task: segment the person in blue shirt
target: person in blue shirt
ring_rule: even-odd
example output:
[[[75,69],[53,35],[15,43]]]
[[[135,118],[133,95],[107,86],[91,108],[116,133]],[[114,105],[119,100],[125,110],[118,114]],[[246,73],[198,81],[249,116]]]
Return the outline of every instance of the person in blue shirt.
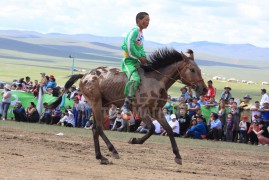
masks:
[[[218,141],[221,137],[222,133],[222,124],[220,120],[218,118],[218,114],[212,112],[210,116],[210,127],[209,132],[207,138],[208,139],[214,139],[214,141]]]
[[[194,138],[195,139],[202,139],[206,137],[206,125],[203,120],[203,117],[202,116],[198,116],[197,119],[198,124],[194,126],[186,132],[187,136],[190,136]]]
[[[50,75],[49,78],[49,80],[45,88],[46,90],[46,92],[49,88],[53,89],[57,86],[56,81],[53,75]]]

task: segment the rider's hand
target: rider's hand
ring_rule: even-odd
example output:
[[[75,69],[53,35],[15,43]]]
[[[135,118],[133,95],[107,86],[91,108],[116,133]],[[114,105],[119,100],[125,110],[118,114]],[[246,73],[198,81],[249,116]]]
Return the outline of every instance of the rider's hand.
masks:
[[[142,64],[145,64],[147,61],[146,57],[140,57],[139,59]]]

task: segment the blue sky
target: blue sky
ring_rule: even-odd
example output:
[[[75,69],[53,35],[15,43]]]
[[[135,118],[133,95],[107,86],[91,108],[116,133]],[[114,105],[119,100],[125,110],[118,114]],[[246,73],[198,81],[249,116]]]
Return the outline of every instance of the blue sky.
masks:
[[[269,15],[268,11],[269,5],[269,0],[167,0],[71,0],[0,0],[0,30],[12,29],[36,31],[43,33],[48,33],[53,32],[71,34],[91,34],[105,36],[124,36],[131,28],[135,26],[135,17],[138,12],[145,11],[149,13],[151,19],[149,27],[144,32],[145,39],[162,43],[177,42],[188,43],[196,41],[207,41],[232,44],[242,44],[249,43],[261,47],[269,47]]]

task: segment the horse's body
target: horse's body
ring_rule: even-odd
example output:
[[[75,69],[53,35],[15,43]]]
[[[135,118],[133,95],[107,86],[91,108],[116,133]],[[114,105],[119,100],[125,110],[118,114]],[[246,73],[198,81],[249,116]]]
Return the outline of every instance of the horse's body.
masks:
[[[162,109],[166,102],[167,98],[167,90],[174,84],[176,80],[181,80],[185,85],[193,87],[198,95],[203,95],[207,92],[207,88],[201,76],[201,72],[196,63],[192,60],[174,50],[165,49],[157,51],[150,56],[150,60],[147,66],[142,65],[139,69],[139,73],[141,77],[141,84],[138,91],[136,93],[134,102],[132,104],[133,112],[137,112],[139,116],[150,128],[149,132],[141,138],[134,138],[130,139],[129,143],[136,144],[143,144],[154,132],[155,128],[152,123],[151,118],[157,119],[162,126],[166,131],[170,139],[176,162],[181,164],[181,157],[171,128],[167,122],[162,112]],[[93,135],[95,147],[96,158],[101,160],[101,164],[107,164],[108,160],[101,154],[99,143],[99,134],[103,139],[112,153],[114,158],[119,158],[118,153],[104,133],[102,128],[103,120],[102,108],[111,104],[115,104],[117,107],[121,107],[124,101],[124,87],[128,79],[125,74],[116,68],[99,67],[99,68],[94,69],[84,75],[79,74],[71,76],[65,86],[66,90],[70,88],[76,81],[81,78],[79,87],[86,100],[87,100],[92,107],[94,116]],[[57,106],[61,100],[61,96],[57,101],[50,106],[52,107]]]

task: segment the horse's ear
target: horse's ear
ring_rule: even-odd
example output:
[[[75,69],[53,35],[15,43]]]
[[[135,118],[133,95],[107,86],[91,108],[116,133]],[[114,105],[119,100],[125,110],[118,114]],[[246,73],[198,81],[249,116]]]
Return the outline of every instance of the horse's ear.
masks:
[[[184,61],[186,61],[188,58],[181,50],[181,54]]]

